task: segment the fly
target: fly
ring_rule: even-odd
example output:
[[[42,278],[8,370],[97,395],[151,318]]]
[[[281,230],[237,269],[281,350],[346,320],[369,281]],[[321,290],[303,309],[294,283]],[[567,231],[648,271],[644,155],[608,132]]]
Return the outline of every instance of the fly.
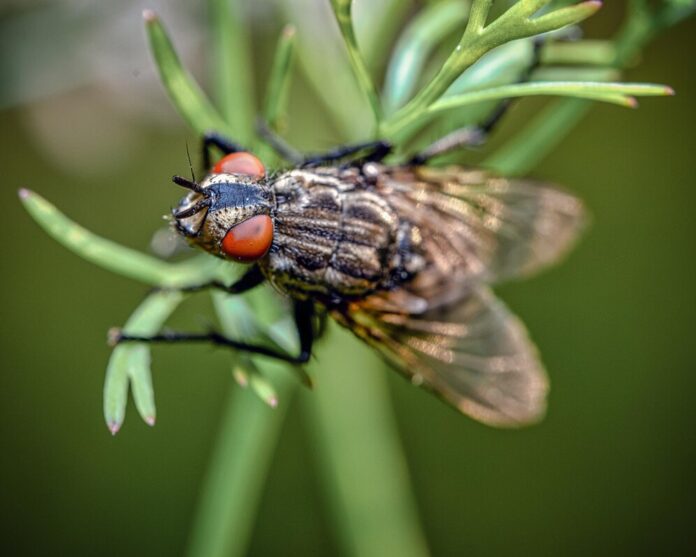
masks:
[[[406,164],[392,165],[383,163],[392,146],[380,141],[344,147],[322,155],[302,157],[273,135],[267,139],[294,168],[268,175],[260,161],[241,147],[214,133],[204,136],[204,163],[208,169],[213,146],[225,155],[200,183],[176,175],[173,182],[190,190],[173,211],[173,226],[194,246],[219,257],[249,265],[245,273],[232,286],[215,283],[196,287],[216,287],[238,295],[266,282],[291,299],[301,349],[298,355],[229,338],[219,333],[189,333],[165,332],[145,338],[120,332],[115,341],[177,342],[196,341],[213,343],[298,364],[309,361],[315,336],[314,317],[327,314],[378,351],[414,383],[429,389],[462,412],[490,425],[515,426],[537,420],[544,413],[548,386],[545,371],[522,323],[491,293],[490,286],[501,281],[531,274],[561,258],[575,242],[583,222],[583,206],[576,197],[543,183],[497,177],[481,170],[458,167],[431,168],[424,165],[427,159],[471,141],[471,129],[441,140]]]

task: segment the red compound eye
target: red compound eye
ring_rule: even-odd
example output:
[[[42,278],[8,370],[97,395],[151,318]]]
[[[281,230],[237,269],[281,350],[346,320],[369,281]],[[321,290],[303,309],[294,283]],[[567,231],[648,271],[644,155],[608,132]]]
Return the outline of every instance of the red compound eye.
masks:
[[[239,152],[226,155],[216,163],[212,170],[213,174],[219,174],[223,173],[247,175],[253,178],[261,178],[265,176],[265,168],[259,159],[250,153],[246,152]]]
[[[271,245],[273,237],[273,224],[271,218],[267,215],[257,215],[231,228],[226,234],[222,241],[221,246],[222,251],[229,257],[240,262],[251,262],[259,259],[265,255]]]

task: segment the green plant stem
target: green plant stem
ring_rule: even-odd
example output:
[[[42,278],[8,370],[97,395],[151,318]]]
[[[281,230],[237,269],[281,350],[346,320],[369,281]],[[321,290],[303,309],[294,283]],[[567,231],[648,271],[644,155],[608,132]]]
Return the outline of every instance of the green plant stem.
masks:
[[[194,519],[187,554],[191,557],[234,557],[246,554],[259,499],[286,412],[297,383],[296,379],[285,369],[269,364],[266,372],[272,371],[271,379],[280,400],[277,408],[270,408],[251,392],[231,384],[225,405],[215,447],[201,490],[201,497]]]
[[[428,555],[427,545],[419,524],[415,502],[411,493],[406,460],[400,445],[386,381],[378,356],[357,341],[350,333],[332,324],[326,344],[320,344],[310,367],[317,380],[317,390],[305,399],[309,426],[316,438],[322,478],[345,555],[365,557],[381,557],[385,556],[418,557]]]

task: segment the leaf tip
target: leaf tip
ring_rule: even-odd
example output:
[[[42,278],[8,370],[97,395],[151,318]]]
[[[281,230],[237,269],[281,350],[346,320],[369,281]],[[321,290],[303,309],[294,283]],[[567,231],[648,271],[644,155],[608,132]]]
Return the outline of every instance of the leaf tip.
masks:
[[[296,28],[293,24],[289,24],[283,27],[282,34],[283,38],[288,39],[290,39],[294,37],[296,33]]]
[[[114,421],[112,421],[107,423],[108,430],[109,430],[112,436],[115,436],[119,431],[122,424],[118,422]]]
[[[599,10],[602,6],[604,1],[600,0],[589,0],[583,3],[583,4],[589,8],[593,9],[595,11]]]
[[[272,408],[277,408],[279,402],[277,396],[272,396],[267,399],[267,401],[268,405]]]
[[[151,427],[155,426],[156,420],[155,416],[153,415],[148,416],[144,417],[144,420],[147,425]]]
[[[247,373],[240,369],[235,369],[233,372],[233,376],[238,385],[243,388],[247,387],[249,383]]]
[[[113,348],[117,346],[121,339],[122,333],[122,329],[118,327],[111,327],[107,333],[107,345]]]
[[[667,96],[674,96],[676,95],[676,91],[672,87],[668,86],[665,86],[664,89],[664,94]]]
[[[157,21],[157,15],[155,11],[151,9],[144,9],[142,12],[142,16],[147,25],[153,23]]]
[[[637,99],[634,97],[630,96],[626,98],[626,106],[629,108],[634,108],[632,109],[638,108],[639,104]]]
[[[33,192],[25,188],[20,188],[18,191],[18,195],[21,201],[22,200],[23,201],[28,199],[29,197],[33,195]]]

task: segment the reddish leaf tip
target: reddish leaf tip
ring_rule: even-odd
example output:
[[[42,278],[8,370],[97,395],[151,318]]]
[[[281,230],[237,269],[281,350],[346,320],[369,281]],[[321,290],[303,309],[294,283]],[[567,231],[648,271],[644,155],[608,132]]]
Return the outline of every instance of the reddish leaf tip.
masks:
[[[157,15],[155,11],[151,9],[144,9],[142,12],[142,16],[146,23],[152,23],[156,21],[157,19]]]
[[[118,432],[120,430],[121,424],[116,422],[111,422],[107,424],[107,426],[112,436],[115,436]]]
[[[668,96],[672,96],[676,95],[676,91],[671,87],[670,86],[666,86],[665,89],[665,94]]]
[[[278,398],[274,396],[275,397],[271,397],[268,401],[268,403],[272,408],[276,408],[278,405]]]
[[[626,101],[629,108],[636,108],[640,105],[635,97],[627,97]]]
[[[235,372],[234,371],[233,376],[236,382],[240,387],[245,388],[248,386],[248,380],[246,374],[245,374],[241,372]]]
[[[147,416],[143,419],[146,423],[148,425],[152,427],[155,425],[156,421],[156,420],[155,416]]]
[[[118,327],[113,327],[108,330],[107,335],[107,345],[113,348],[117,346],[121,338],[122,330]]]
[[[31,191],[25,188],[20,188],[18,191],[18,195],[20,199],[24,200],[28,198],[32,195]]]

